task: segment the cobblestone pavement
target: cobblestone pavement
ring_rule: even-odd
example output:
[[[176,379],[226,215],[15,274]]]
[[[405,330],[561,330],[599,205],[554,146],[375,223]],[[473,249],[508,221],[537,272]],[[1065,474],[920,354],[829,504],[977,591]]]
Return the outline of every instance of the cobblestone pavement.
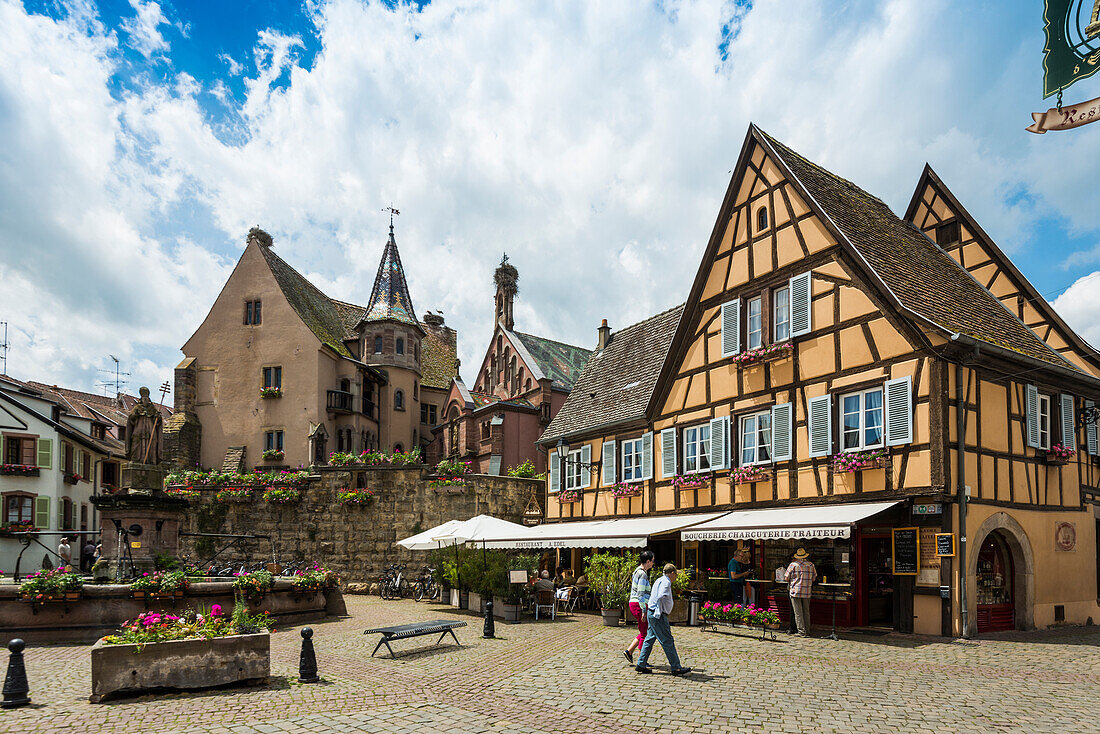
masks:
[[[296,678],[300,636],[292,629],[281,629],[272,638],[272,679],[269,686],[129,698],[97,705],[88,704],[89,646],[30,647],[25,655],[34,706],[0,713],[0,732],[186,732],[254,734],[265,732],[455,732],[580,733],[761,731],[778,732],[1100,732],[1100,704],[1094,695],[1100,680],[1100,628],[1080,628],[1008,635],[967,643],[900,635],[872,636],[848,635],[842,640],[780,636],[777,641],[762,641],[746,633],[674,627],[680,656],[697,671],[684,679],[670,676],[659,645],[653,654],[656,675],[638,676],[619,653],[631,637],[629,630],[601,627],[599,618],[587,615],[496,627],[499,639],[483,640],[480,619],[439,606],[348,596],[350,618],[313,624],[322,684],[300,684]],[[415,651],[395,660],[369,656],[378,637],[361,635],[365,627],[449,617],[467,620],[471,625],[457,631],[462,647],[431,647],[434,637],[395,642],[397,652]]]

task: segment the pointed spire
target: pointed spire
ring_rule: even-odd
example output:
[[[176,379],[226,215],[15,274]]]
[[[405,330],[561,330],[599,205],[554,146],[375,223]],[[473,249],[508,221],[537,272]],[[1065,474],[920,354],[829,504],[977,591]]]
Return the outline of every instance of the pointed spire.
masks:
[[[384,249],[368,305],[362,321],[371,321],[392,320],[419,326],[408,289],[395,239],[391,212],[391,218],[388,241]]]

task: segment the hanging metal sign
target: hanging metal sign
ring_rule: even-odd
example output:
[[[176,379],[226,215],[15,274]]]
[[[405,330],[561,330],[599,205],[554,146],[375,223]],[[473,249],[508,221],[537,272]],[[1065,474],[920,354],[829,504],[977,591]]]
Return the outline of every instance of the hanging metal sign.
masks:
[[[1067,130],[1097,121],[1100,117],[1100,97],[1081,103],[1052,108],[1043,113],[1032,113],[1034,123],[1025,129],[1030,132],[1042,134],[1050,130]]]
[[[1100,70],[1100,0],[1046,0],[1044,14],[1046,37],[1044,61],[1044,99],[1063,90],[1079,80],[1090,76]]]

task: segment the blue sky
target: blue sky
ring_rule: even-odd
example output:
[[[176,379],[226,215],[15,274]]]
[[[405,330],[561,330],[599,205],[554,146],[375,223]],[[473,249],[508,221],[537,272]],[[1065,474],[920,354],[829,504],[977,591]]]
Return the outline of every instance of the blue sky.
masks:
[[[591,344],[602,317],[619,329],[686,298],[749,121],[902,211],[927,160],[1031,280],[1087,338],[1100,343],[1100,276],[1071,285],[1100,269],[1100,188],[1094,185],[1100,125],[1035,137],[1022,129],[1052,101],[1041,99],[1042,2],[950,2],[946,0],[600,3],[439,2],[422,5],[335,0],[304,3],[112,0],[104,3],[0,1],[0,175],[0,319],[11,322],[10,374],[91,389],[114,352],[131,368],[134,385],[168,380],[183,343],[200,322],[237,259],[248,228],[257,223],[275,235],[277,251],[333,297],[365,303],[386,233],[385,205],[399,206],[397,235],[417,311],[442,310],[459,333],[464,373],[480,360],[492,322],[491,271],[505,250],[521,272],[518,329],[583,345]],[[1066,92],[1067,102],[1100,96],[1100,81],[1089,78]]]

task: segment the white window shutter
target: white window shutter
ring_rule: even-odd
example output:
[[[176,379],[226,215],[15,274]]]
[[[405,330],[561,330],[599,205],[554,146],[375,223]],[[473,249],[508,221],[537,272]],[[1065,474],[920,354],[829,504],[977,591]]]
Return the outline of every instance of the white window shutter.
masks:
[[[591,462],[591,444],[585,443],[581,449],[580,460],[582,464],[587,465],[581,467],[581,475],[580,486],[585,489],[592,485],[593,476],[589,469]]]
[[[560,490],[560,461],[555,449],[552,447],[550,450],[549,472],[550,476],[549,489],[550,493],[558,493]]]
[[[1075,404],[1074,397],[1069,394],[1064,394],[1060,395],[1061,407],[1062,435],[1062,442],[1063,446],[1076,450],[1075,421]]]
[[[808,403],[809,456],[814,457],[828,456],[832,451],[831,432],[831,395],[826,395],[810,398]]]
[[[789,282],[790,312],[791,337],[807,334],[811,331],[812,323],[811,294],[812,296],[811,281],[812,273],[808,272],[792,277]]]
[[[1086,434],[1087,450],[1090,455],[1100,455],[1100,437],[1098,437],[1098,427],[1096,422],[1091,422],[1086,425]],[[1085,407],[1090,408],[1096,404],[1091,400],[1085,400]]]
[[[721,330],[722,356],[726,357],[738,354],[741,350],[740,329],[740,299],[725,303],[721,307]]]
[[[652,479],[654,475],[653,460],[653,432],[647,432],[642,437],[642,466],[641,470],[643,479]]]
[[[1026,387],[1026,413],[1027,435],[1027,445],[1034,448],[1038,448],[1040,441],[1038,419],[1038,393],[1037,388],[1029,383]]]
[[[885,445],[890,446],[912,443],[913,438],[913,429],[912,380],[910,376],[886,381],[884,389],[885,421]]]
[[[772,409],[772,429],[771,434],[772,438],[771,457],[773,462],[786,461],[792,459],[792,447],[793,407],[791,403],[777,404]]]
[[[710,420],[710,442],[709,461],[711,470],[719,470],[727,468],[726,459],[728,440],[728,418],[724,417]]]
[[[670,479],[676,475],[676,429],[674,427],[661,430],[662,473],[663,478]]]
[[[616,482],[616,442],[605,440],[602,446],[602,483],[606,486],[614,485]]]

